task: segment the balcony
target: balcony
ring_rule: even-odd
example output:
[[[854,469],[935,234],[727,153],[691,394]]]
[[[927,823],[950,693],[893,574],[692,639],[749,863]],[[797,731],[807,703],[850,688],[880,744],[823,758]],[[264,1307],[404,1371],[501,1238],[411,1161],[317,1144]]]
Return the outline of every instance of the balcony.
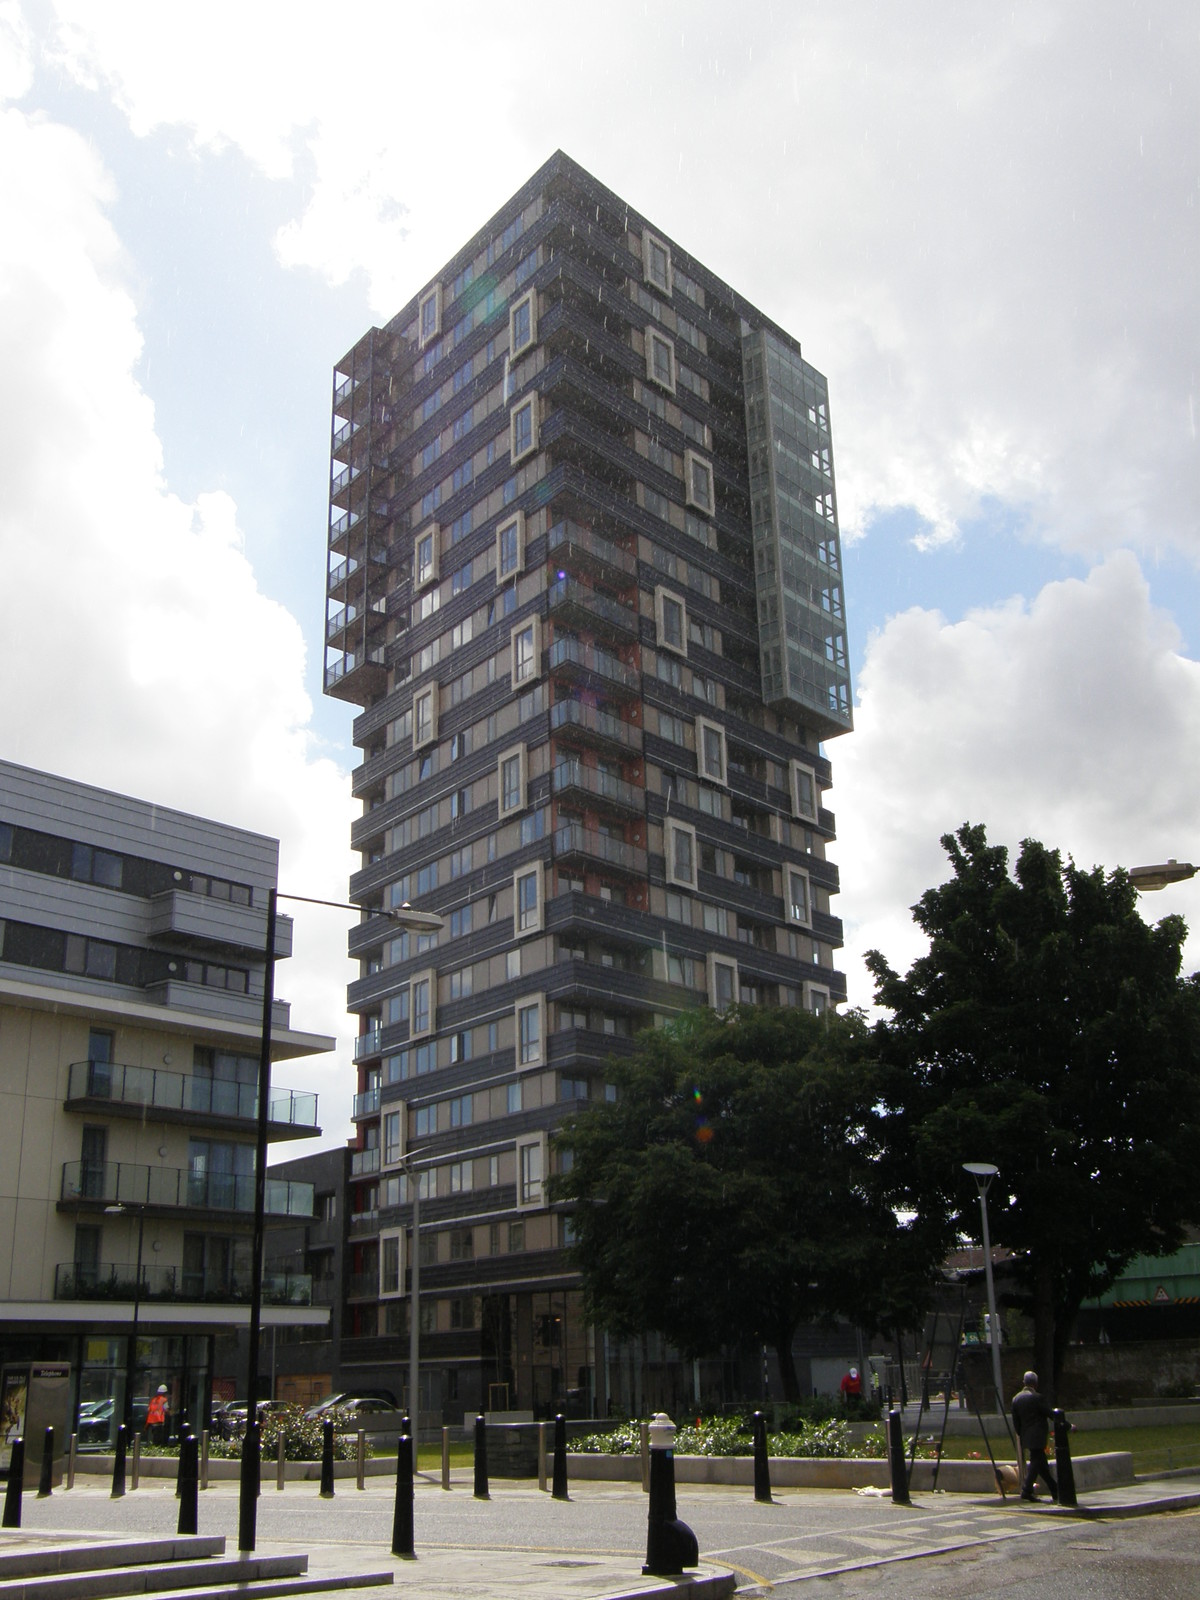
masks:
[[[179,889],[168,889],[151,897],[148,931],[152,938],[169,942],[183,948],[200,946],[208,949],[262,956],[266,947],[266,906],[241,905],[212,895]],[[275,947],[277,959],[288,958],[292,952],[292,919],[282,915],[277,922]]]
[[[357,559],[350,557],[345,557],[335,563],[328,573],[327,592],[330,597],[334,596],[336,591],[340,589],[344,583],[358,571],[360,565]]]
[[[358,1177],[367,1176],[377,1173],[380,1169],[380,1157],[381,1153],[379,1147],[351,1151],[351,1177]]]
[[[380,1109],[380,1086],[376,1086],[353,1096],[352,1119],[357,1120],[378,1114]]]
[[[630,641],[637,637],[638,630],[637,615],[631,607],[582,585],[572,578],[564,576],[551,583],[548,593],[549,615],[571,627],[578,627],[602,637],[617,641]]]
[[[335,456],[363,428],[364,422],[360,420],[348,420],[335,430],[332,439],[332,449]]]
[[[644,791],[633,784],[604,772],[597,768],[585,766],[578,758],[559,760],[552,773],[552,787],[554,795],[575,797],[580,800],[589,800],[596,809],[627,815],[642,815],[644,811]]]
[[[379,1274],[377,1269],[373,1271],[352,1272],[349,1277],[347,1291],[347,1298],[352,1300],[377,1299],[379,1295]]]
[[[387,680],[384,648],[381,646],[365,651],[343,653],[326,665],[324,676],[324,689],[332,695],[362,704],[384,691]]]
[[[547,551],[553,560],[567,564],[573,569],[587,571],[596,576],[612,578],[633,579],[637,573],[637,557],[601,536],[570,521],[563,521],[552,527],[547,534]]]
[[[257,1085],[194,1076],[158,1068],[142,1068],[113,1063],[86,1061],[70,1064],[66,1110],[103,1108],[142,1117],[150,1110],[164,1114],[163,1120],[194,1122],[211,1118],[255,1124],[257,1117]],[[269,1122],[274,1130],[290,1137],[302,1132],[317,1134],[317,1095],[283,1089],[273,1090],[269,1104]]]
[[[632,699],[640,695],[640,670],[627,665],[610,652],[597,645],[587,644],[572,638],[555,639],[548,653],[548,669],[555,678],[575,682],[597,681],[604,691]]]
[[[643,745],[642,728],[586,702],[572,699],[558,701],[550,710],[550,731],[564,741],[583,744],[618,754],[632,753],[640,755]]]
[[[344,512],[330,523],[329,542],[331,546],[335,545],[363,521],[363,514],[361,510],[355,510]]]
[[[253,1174],[194,1173],[187,1170],[128,1163],[85,1163],[76,1161],[63,1164],[59,1209],[73,1209],[81,1205],[143,1205],[153,1210],[215,1211],[247,1216],[253,1215],[255,1182]],[[312,1218],[314,1186],[310,1183],[267,1178],[265,1182],[265,1210],[269,1216]]]
[[[218,1302],[249,1303],[251,1296],[250,1276],[242,1278],[226,1273],[196,1273],[173,1267],[155,1267],[142,1264],[139,1300],[158,1302]],[[54,1299],[133,1302],[137,1266],[132,1263],[99,1263],[90,1267],[71,1262],[56,1264]],[[310,1305],[313,1301],[313,1279],[304,1273],[263,1273],[263,1303],[275,1305]]]
[[[554,834],[555,860],[561,863],[576,862],[595,865],[630,876],[644,878],[647,870],[647,855],[644,849],[573,823],[557,829]]]
[[[359,1062],[382,1052],[382,1028],[374,1027],[360,1035],[354,1040],[354,1061]]]
[[[367,380],[365,375],[347,376],[336,386],[333,399],[334,407],[339,409]]]

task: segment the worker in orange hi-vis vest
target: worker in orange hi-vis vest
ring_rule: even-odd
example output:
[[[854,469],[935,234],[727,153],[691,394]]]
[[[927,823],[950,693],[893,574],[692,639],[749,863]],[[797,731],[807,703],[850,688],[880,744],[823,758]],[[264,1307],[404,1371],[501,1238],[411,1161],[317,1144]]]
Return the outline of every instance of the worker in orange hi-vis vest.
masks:
[[[146,1431],[152,1443],[162,1445],[166,1443],[167,1437],[168,1418],[167,1387],[161,1384],[149,1403],[145,1424]]]

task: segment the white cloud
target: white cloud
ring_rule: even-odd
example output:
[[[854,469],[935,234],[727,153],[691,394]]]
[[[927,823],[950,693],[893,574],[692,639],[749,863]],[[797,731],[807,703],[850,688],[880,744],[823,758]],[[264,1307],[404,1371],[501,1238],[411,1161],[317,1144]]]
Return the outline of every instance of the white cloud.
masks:
[[[201,147],[236,146],[272,177],[303,177],[302,208],[278,237],[282,259],[342,281],[357,268],[368,276],[377,314],[389,317],[558,143],[802,337],[833,385],[844,527],[862,532],[876,508],[915,506],[934,540],[952,538],[989,497],[1025,508],[1041,537],[1093,556],[1124,545],[1198,555],[1194,343],[1198,216],[1194,193],[1195,43],[1187,8],[1106,0],[991,6],[953,2],[908,7],[746,4],[733,13],[723,0],[657,5],[614,0],[599,27],[594,7],[561,6],[537,37],[536,77],[529,78],[528,33],[492,6],[462,4],[447,38],[395,5],[358,5],[340,15],[332,48],[326,11],[315,7],[171,6],[56,0],[73,71],[111,92],[138,132],[183,125]]]
[[[1038,838],[1086,868],[1194,858],[1200,846],[1195,796],[1200,792],[1200,665],[1178,654],[1178,631],[1165,615],[1152,609],[1138,562],[1127,553],[1110,557],[1083,581],[1053,582],[1028,603],[1019,598],[951,625],[936,613],[914,609],[894,618],[869,644],[854,733],[834,747],[843,911],[848,913],[846,962],[853,1003],[870,1003],[873,989],[861,961],[865,950],[878,947],[902,971],[925,946],[907,911],[925,890],[951,875],[938,839],[967,821],[986,824],[992,842],[1007,844],[1013,857],[1022,838]],[[1195,883],[1142,899],[1147,921],[1177,909],[1195,928],[1185,957],[1190,971],[1200,965],[1200,891]]]
[[[82,138],[63,127],[10,109],[0,114],[0,213],[22,224],[0,230],[0,566],[4,574],[0,677],[11,689],[0,700],[0,745],[12,759],[281,837],[283,888],[343,900],[351,861],[348,844],[352,807],[347,780],[332,762],[313,758],[308,726],[312,708],[303,688],[305,646],[297,620],[260,592],[241,548],[235,505],[219,492],[185,505],[165,483],[152,405],[132,374],[142,346],[119,240],[108,222],[112,182]],[[280,973],[280,993],[294,997],[297,1026],[345,1035],[346,916],[335,926],[300,912],[294,957]],[[339,1128],[351,1079],[326,1062],[318,1069],[288,1068],[288,1086],[321,1088],[326,1122]]]

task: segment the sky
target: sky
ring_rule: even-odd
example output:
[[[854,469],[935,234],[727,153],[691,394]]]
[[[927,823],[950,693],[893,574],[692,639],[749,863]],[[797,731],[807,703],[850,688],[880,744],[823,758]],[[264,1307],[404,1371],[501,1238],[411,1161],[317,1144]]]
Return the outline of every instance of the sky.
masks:
[[[855,732],[830,743],[850,1002],[872,1004],[863,953],[877,947],[901,970],[922,950],[909,908],[949,871],[938,839],[968,820],[1011,849],[1035,836],[1087,867],[1200,857],[1200,483],[1197,440],[1200,45],[1194,7],[1133,1],[865,0],[610,0],[603,8],[566,0],[537,19],[466,0],[448,23],[405,0],[317,7],[302,0],[0,0],[0,753],[13,760],[279,836],[283,890],[342,901],[350,873],[351,708],[321,695],[332,367],[368,326],[387,321],[551,154],[560,147],[794,335],[829,382],[855,699]],[[349,1132],[351,1020],[345,1015],[347,913],[295,905],[295,952],[277,979],[298,1026],[338,1036],[337,1056],[287,1067],[288,1087],[318,1089],[326,1144]],[[1142,900],[1148,920],[1178,910],[1200,929],[1200,879]],[[1200,936],[1191,934],[1184,966],[1200,967]]]

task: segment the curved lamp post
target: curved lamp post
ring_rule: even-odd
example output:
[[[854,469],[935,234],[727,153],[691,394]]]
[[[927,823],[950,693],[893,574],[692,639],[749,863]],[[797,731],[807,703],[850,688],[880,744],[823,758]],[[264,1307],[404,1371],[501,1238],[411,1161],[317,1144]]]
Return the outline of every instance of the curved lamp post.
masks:
[[[1004,1408],[999,1339],[999,1322],[996,1305],[987,1206],[987,1191],[999,1170],[993,1163],[964,1163],[962,1168],[974,1177],[977,1185],[981,1209],[982,1235],[989,1313],[989,1330],[997,1411],[1003,1417]]]

